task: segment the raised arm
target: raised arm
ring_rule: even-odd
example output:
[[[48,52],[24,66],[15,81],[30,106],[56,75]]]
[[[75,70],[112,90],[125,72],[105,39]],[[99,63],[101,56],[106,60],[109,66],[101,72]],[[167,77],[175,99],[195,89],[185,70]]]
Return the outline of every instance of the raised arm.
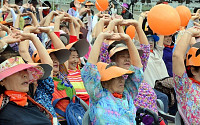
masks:
[[[29,12],[26,13],[31,16],[32,20],[32,23],[34,27],[38,27],[39,26],[39,22],[38,22],[36,17],[33,13],[29,11]]]
[[[180,40],[176,42],[178,43],[177,44],[175,50],[173,54],[173,59],[172,57],[173,63],[173,73],[179,76],[182,76],[185,71],[186,71],[184,61],[185,57],[185,53],[189,45],[192,38],[193,37],[199,37],[200,35],[200,27],[194,27],[187,29],[184,33]]]
[[[120,33],[121,39],[122,40],[124,40],[126,42],[128,49],[131,61],[131,65],[135,66],[140,68],[143,67],[141,61],[138,51],[131,39],[127,34]]]
[[[88,60],[89,63],[96,65],[97,64],[100,53],[100,49],[102,44],[104,40],[109,38],[113,35],[107,32],[105,33],[100,33],[96,39],[96,41],[95,41],[90,53]]]

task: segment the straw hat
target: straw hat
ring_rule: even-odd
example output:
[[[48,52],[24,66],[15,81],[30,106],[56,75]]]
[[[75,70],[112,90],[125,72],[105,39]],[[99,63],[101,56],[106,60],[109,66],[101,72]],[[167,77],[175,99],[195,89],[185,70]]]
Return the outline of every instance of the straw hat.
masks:
[[[109,56],[110,58],[115,54],[118,52],[125,50],[128,50],[128,48],[125,44],[121,43],[122,44],[118,44],[109,51]],[[139,50],[138,48],[138,52],[141,57],[143,54],[143,50]]]
[[[94,4],[90,1],[88,1],[84,4],[87,6],[94,6]]]

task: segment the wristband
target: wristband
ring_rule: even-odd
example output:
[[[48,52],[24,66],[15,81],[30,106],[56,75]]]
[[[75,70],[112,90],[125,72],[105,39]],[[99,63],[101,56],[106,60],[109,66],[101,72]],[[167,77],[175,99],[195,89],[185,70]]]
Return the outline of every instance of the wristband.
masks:
[[[1,53],[7,48],[8,44],[7,43],[0,49],[0,53]]]

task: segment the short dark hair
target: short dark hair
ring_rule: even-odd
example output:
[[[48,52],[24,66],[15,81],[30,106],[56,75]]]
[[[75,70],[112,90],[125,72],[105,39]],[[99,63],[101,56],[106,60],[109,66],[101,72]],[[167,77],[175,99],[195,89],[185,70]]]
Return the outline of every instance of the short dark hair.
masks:
[[[44,1],[42,5],[43,7],[47,7],[51,8],[51,5],[49,1]]]
[[[73,0],[70,4],[70,8],[75,7],[74,2]]]
[[[186,66],[186,70],[188,77],[193,78],[194,76],[191,71],[191,68],[193,67],[195,72],[198,72],[200,70],[200,66],[190,66]]]
[[[200,9],[199,7],[195,7],[193,11],[195,14],[199,8]]]

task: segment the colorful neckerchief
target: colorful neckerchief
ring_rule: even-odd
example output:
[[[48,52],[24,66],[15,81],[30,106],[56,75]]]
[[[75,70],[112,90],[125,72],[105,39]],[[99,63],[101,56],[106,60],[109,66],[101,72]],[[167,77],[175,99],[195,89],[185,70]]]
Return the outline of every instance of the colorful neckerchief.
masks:
[[[47,10],[43,10],[43,13],[44,15],[48,15],[50,11],[49,9]]]
[[[194,79],[189,77],[190,81],[191,79],[193,83],[196,83],[200,85],[200,82]]]
[[[151,52],[152,53],[153,53],[153,49],[149,51]]]
[[[72,9],[76,11],[76,7],[72,7]]]
[[[122,97],[123,95],[115,92],[111,94],[114,96],[114,97],[122,99]]]
[[[174,47],[175,46],[165,45],[163,46],[173,49]]]
[[[14,102],[18,105],[21,106],[25,106],[27,102],[27,93],[14,91],[8,90],[6,90],[5,92],[5,96],[6,95],[10,97],[10,101]]]

